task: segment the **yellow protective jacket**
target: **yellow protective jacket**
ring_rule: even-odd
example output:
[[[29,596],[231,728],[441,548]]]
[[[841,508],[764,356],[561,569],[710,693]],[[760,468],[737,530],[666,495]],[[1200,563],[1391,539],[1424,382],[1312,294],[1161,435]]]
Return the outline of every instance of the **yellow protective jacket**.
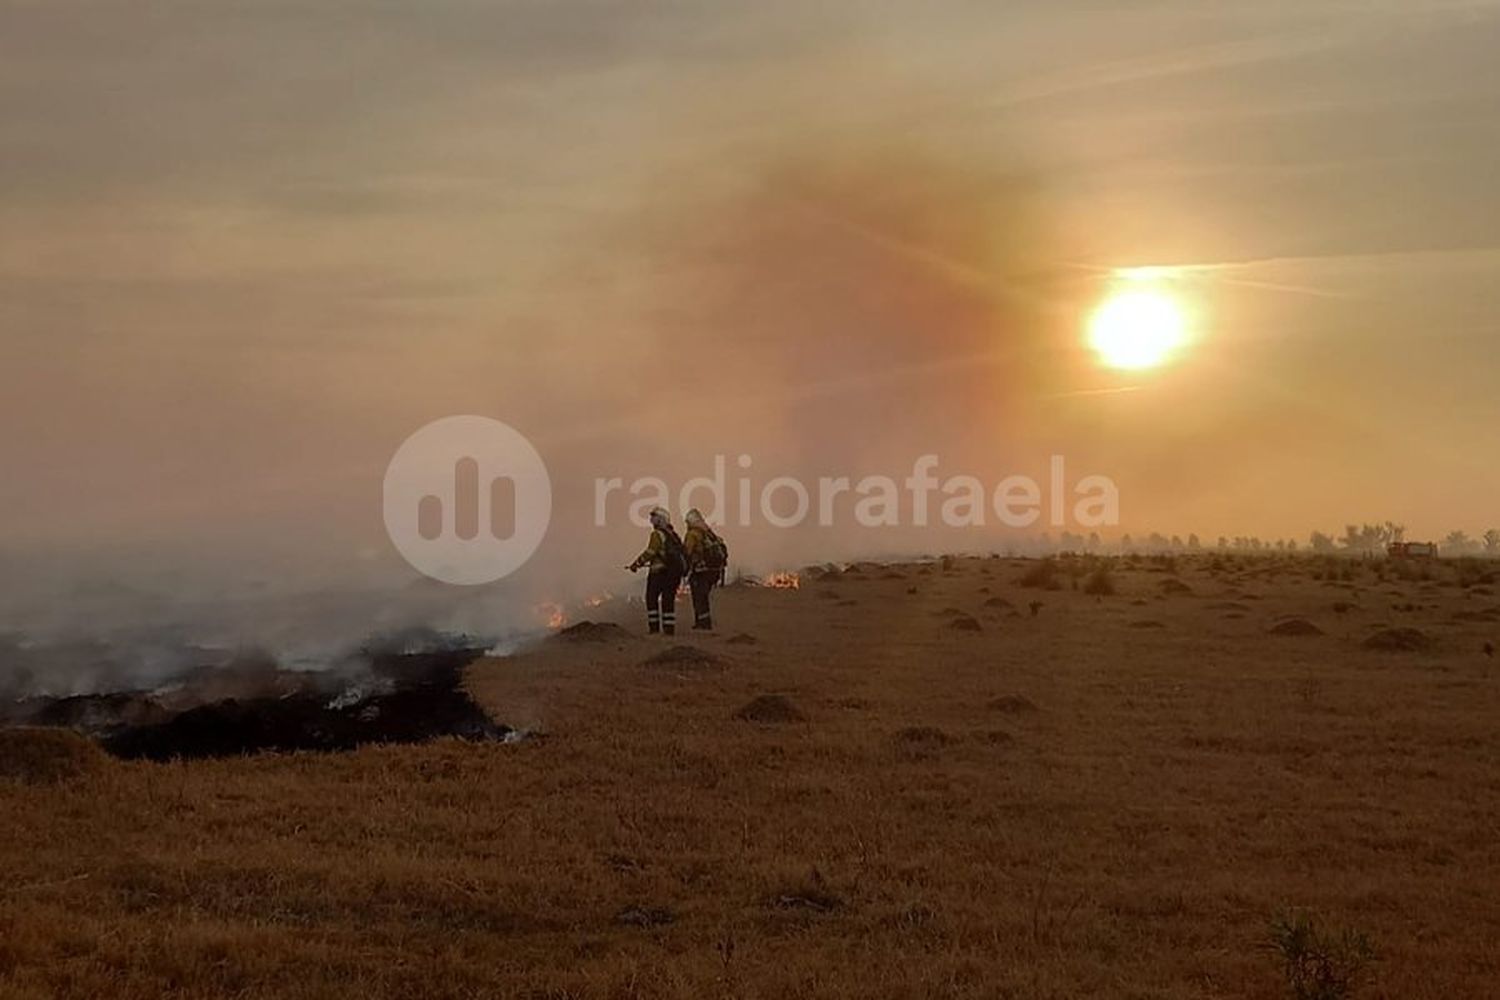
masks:
[[[647,546],[636,558],[632,564],[632,568],[638,568],[642,566],[649,566],[650,571],[654,572],[665,568],[666,541],[662,532],[658,529],[653,529]]]
[[[689,526],[683,538],[684,546],[690,572],[708,569],[704,564],[708,540],[711,534],[710,530],[705,527]]]

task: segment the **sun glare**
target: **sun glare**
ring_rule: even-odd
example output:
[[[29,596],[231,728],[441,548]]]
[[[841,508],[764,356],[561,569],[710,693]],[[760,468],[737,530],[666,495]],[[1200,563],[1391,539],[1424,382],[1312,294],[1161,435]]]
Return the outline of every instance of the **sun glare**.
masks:
[[[1128,287],[1113,294],[1098,307],[1090,320],[1088,342],[1104,364],[1117,369],[1136,370],[1155,367],[1168,361],[1186,339],[1186,325],[1181,306],[1168,294],[1155,288]]]

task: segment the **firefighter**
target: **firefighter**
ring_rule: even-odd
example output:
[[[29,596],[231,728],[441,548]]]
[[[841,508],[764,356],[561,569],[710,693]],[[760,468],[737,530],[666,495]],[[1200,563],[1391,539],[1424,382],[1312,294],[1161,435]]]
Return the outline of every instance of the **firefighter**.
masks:
[[[713,630],[710,600],[711,589],[722,580],[727,560],[727,547],[707,523],[700,511],[695,508],[686,513],[687,532],[683,541],[689,567],[689,581],[694,611],[694,630]]]
[[[677,591],[687,566],[683,543],[671,523],[669,512],[659,506],[650,512],[650,522],[653,529],[646,549],[626,568],[633,572],[644,566],[648,568],[646,587],[646,599],[648,631],[652,634],[663,633],[667,635],[675,635],[675,607]]]

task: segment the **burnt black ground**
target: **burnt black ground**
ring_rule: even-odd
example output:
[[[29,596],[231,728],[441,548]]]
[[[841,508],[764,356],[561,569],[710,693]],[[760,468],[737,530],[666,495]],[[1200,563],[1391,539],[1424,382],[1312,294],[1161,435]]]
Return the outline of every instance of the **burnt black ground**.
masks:
[[[131,693],[96,695],[37,701],[23,720],[26,724],[67,728],[94,735],[105,750],[116,757],[159,761],[234,756],[264,752],[309,751],[343,751],[374,743],[416,743],[447,735],[471,739],[502,739],[510,729],[496,724],[469,698],[462,685],[465,667],[485,652],[478,647],[429,652],[376,654],[369,661],[370,676],[382,690],[345,705],[335,700],[331,691],[311,685],[282,695],[210,701],[173,713],[147,694]]]

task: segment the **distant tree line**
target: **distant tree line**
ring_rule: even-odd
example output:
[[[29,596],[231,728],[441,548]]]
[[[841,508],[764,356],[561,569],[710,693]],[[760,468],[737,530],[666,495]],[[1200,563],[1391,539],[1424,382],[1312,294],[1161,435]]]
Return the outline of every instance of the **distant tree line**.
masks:
[[[1096,532],[1085,535],[1065,531],[1055,538],[1045,532],[1029,546],[1048,552],[1100,553],[1109,552],[1153,554],[1188,553],[1213,550],[1238,553],[1295,553],[1300,551],[1361,557],[1384,554],[1390,544],[1405,541],[1406,526],[1390,521],[1346,525],[1342,537],[1314,530],[1305,546],[1294,539],[1263,539],[1252,536],[1219,536],[1212,546],[1206,546],[1197,534],[1167,536],[1156,531],[1138,539],[1126,533],[1116,542],[1106,541]],[[1477,539],[1460,530],[1450,531],[1439,543],[1439,554],[1445,557],[1483,557],[1500,558],[1500,529],[1490,529]]]
[[[1338,538],[1316,531],[1311,534],[1310,543],[1312,550],[1319,553],[1341,553],[1351,555],[1366,555],[1383,553],[1390,544],[1405,541],[1405,525],[1387,521],[1379,524],[1346,525],[1344,535]],[[1491,528],[1477,539],[1460,530],[1451,531],[1438,543],[1440,555],[1447,557],[1472,557],[1477,556],[1500,557],[1500,529]]]

